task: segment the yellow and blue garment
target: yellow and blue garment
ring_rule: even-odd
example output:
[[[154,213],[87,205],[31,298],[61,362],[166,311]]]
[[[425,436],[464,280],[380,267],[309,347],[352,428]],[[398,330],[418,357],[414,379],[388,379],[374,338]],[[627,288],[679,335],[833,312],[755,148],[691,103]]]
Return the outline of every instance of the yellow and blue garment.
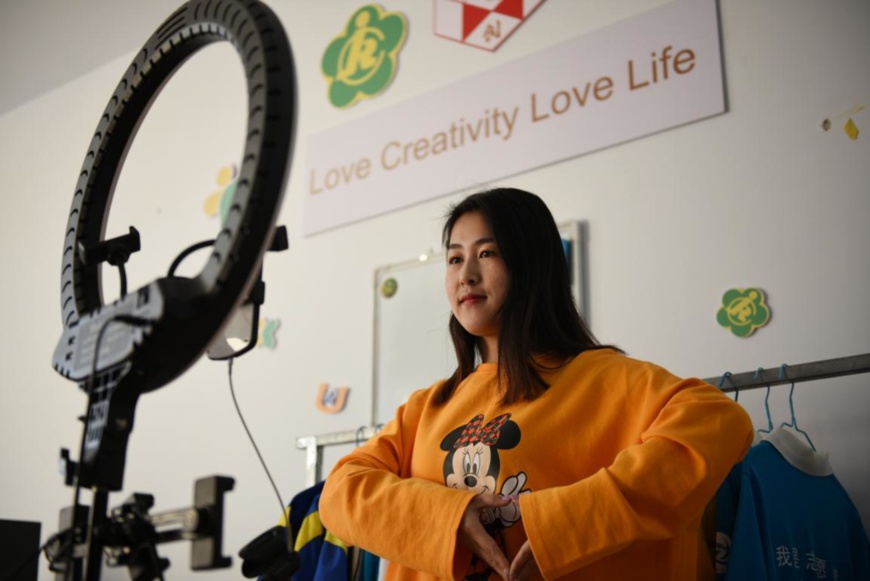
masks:
[[[319,504],[320,494],[316,495],[303,520],[295,539],[294,548],[300,559],[300,568],[293,577],[293,581],[331,581],[349,578],[348,546],[324,528],[319,516]]]
[[[281,526],[289,526],[289,531],[292,536],[294,549],[300,560],[300,569],[292,576],[292,581],[333,581],[345,579],[352,581],[375,581],[378,576],[379,558],[364,551],[360,552],[358,571],[351,571],[352,553],[353,549],[324,528],[319,516],[319,502],[324,482],[319,483],[299,493],[292,499],[282,519]]]

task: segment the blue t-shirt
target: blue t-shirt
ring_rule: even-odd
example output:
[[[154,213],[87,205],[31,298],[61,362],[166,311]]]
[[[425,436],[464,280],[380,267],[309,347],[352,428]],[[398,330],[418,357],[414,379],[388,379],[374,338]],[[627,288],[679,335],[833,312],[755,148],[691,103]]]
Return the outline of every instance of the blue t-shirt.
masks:
[[[870,580],[870,544],[857,510],[843,487],[830,470],[826,456],[812,451],[786,430],[777,430],[766,440],[753,447],[742,462],[734,468],[717,493],[717,579],[726,581],[751,579],[786,580]]]

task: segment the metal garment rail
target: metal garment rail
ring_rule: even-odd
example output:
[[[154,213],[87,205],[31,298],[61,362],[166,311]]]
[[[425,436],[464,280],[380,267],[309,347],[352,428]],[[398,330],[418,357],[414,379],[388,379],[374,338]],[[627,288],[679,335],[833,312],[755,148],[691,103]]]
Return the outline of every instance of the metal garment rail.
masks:
[[[358,445],[366,441],[377,433],[382,426],[366,426],[359,429],[311,436],[298,437],[296,441],[297,449],[306,449],[306,488],[316,484],[323,479],[322,471],[323,457],[323,449],[328,446],[354,443]]]
[[[703,380],[725,392],[732,392],[763,387],[809,381],[870,372],[870,354],[860,355],[778,367],[734,374],[727,372],[721,376]],[[355,430],[300,437],[296,441],[297,448],[306,450],[306,487],[312,486],[323,479],[322,471],[323,449],[328,446],[353,443],[359,444],[366,441],[378,432],[381,426],[366,426]]]
[[[785,365],[769,369],[760,368],[756,371],[733,374],[727,372],[721,376],[703,380],[717,387],[726,392],[733,392],[749,389],[802,382],[870,372],[870,353],[853,356],[792,365]]]

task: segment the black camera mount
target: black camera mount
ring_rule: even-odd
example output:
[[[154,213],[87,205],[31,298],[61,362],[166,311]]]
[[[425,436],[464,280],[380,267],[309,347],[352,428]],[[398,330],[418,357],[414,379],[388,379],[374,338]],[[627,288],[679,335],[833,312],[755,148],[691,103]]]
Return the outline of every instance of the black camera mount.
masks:
[[[107,566],[126,566],[133,581],[146,581],[162,577],[169,564],[167,559],[160,558],[157,552],[157,544],[184,540],[191,541],[191,569],[196,570],[207,570],[231,566],[231,559],[222,554],[224,494],[235,486],[233,478],[214,476],[197,480],[194,487],[194,503],[192,507],[159,513],[149,514],[154,502],[153,495],[134,493],[121,506],[114,508],[98,526],[88,529],[89,507],[79,506],[77,512],[67,508],[62,511],[61,529],[69,532],[60,536],[46,548],[51,570],[61,579],[80,579],[85,558],[93,544],[99,544],[105,552]]]

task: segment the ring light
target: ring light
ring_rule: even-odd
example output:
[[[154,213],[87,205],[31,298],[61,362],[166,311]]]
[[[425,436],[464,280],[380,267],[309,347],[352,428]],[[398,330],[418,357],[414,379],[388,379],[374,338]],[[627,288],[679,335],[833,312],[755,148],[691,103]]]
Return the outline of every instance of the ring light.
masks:
[[[114,92],[98,124],[85,158],[74,193],[63,249],[61,280],[61,303],[64,331],[55,351],[53,365],[58,372],[76,382],[89,394],[88,432],[82,449],[80,485],[109,490],[121,490],[126,441],[132,426],[135,403],[140,394],[166,385],[195,362],[225,325],[258,278],[263,256],[271,243],[287,177],[295,132],[296,98],[293,60],[288,39],[278,17],[258,0],[191,0],[179,8],[156,30],[135,57]],[[123,162],[143,118],[166,82],[189,57],[208,44],[225,41],[232,42],[242,62],[248,90],[247,134],[237,184],[230,210],[215,239],[210,256],[199,274],[192,278],[170,276],[156,280],[106,305],[102,298],[99,262],[87,258],[108,241],[103,240],[114,190]]]

